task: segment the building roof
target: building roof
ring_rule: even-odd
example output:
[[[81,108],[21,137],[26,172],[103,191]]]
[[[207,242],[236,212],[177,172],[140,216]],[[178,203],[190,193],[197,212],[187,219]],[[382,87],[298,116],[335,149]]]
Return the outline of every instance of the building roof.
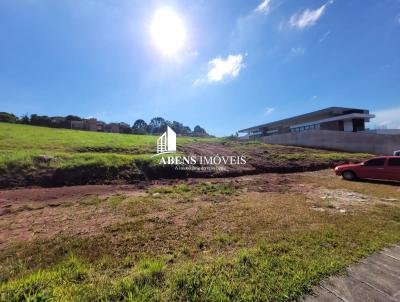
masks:
[[[308,113],[284,119],[255,126],[249,128],[243,129],[238,131],[241,132],[247,132],[251,131],[258,130],[261,128],[273,127],[283,123],[293,122],[293,124],[301,124],[298,122],[306,118],[311,118],[314,116],[318,116],[322,114],[329,113],[335,113],[340,114],[347,111],[353,110],[362,111],[366,113],[370,112],[369,111],[365,109],[354,108],[338,107],[329,107],[327,108]]]

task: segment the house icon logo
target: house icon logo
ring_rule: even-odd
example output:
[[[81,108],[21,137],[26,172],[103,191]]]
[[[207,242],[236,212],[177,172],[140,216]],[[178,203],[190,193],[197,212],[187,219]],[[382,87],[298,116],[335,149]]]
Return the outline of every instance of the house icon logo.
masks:
[[[158,138],[157,143],[157,154],[169,153],[173,153],[176,152],[176,134],[168,125],[167,127],[167,131],[165,132]]]

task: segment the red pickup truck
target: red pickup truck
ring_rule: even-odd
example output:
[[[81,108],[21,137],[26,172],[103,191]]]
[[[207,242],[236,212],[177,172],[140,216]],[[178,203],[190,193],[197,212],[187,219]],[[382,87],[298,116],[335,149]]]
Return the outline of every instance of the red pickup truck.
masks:
[[[400,156],[383,156],[379,157],[376,157],[357,164],[345,164],[337,166],[335,170],[336,175],[341,175],[344,179],[348,180],[365,179],[388,180],[400,181]]]

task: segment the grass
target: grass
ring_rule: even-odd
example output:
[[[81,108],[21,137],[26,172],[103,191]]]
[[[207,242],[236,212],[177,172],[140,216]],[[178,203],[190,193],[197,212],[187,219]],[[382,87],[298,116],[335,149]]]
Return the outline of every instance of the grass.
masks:
[[[330,161],[334,161],[345,160],[349,158],[349,153],[339,152],[334,152],[318,153],[308,152],[303,154],[299,153],[283,154],[278,154],[277,157],[281,159],[292,160],[307,160],[324,161],[328,160]],[[350,155],[350,156],[353,160],[357,160],[361,161],[371,156],[371,155],[363,153],[354,153]]]
[[[15,124],[0,123],[0,186],[6,187],[10,184],[17,186],[36,185],[45,183],[49,185],[98,183],[116,181],[131,181],[135,179],[147,178],[156,173],[162,173],[162,167],[157,167],[159,163],[156,157],[152,157],[155,151],[157,136],[103,133],[62,129],[55,129]],[[180,153],[176,155],[184,155],[183,147],[187,144],[209,142],[218,142],[226,148],[227,152],[233,151],[246,157],[247,162],[260,169],[295,169],[332,166],[338,163],[353,161],[360,161],[371,156],[367,154],[353,154],[342,152],[335,152],[306,148],[274,145],[270,145],[256,142],[234,142],[213,138],[200,138],[178,137],[177,142]],[[226,194],[230,194],[230,188],[224,188]],[[76,177],[67,178],[75,172]],[[191,146],[201,150],[201,146]]]
[[[16,171],[31,168],[72,168],[90,166],[111,166],[115,167],[132,164],[137,159],[149,159],[154,152],[158,136],[144,135],[117,134],[70,130],[66,129],[56,129],[16,124],[0,123],[0,171]],[[178,137],[177,141],[178,145],[199,141],[208,141],[217,140],[212,138],[200,139],[185,137]],[[49,162],[44,159],[46,156],[50,158]]]
[[[119,191],[109,196],[93,194],[80,197],[67,196],[65,201],[57,199],[57,204],[48,200],[35,204],[22,201],[5,209],[1,214],[0,231],[4,232],[6,240],[0,243],[0,301],[252,301],[290,301],[299,297],[326,276],[339,272],[358,259],[400,240],[400,191],[394,185],[362,182],[344,182],[340,178],[318,172],[314,174],[248,177],[244,180],[232,180],[192,181],[166,186],[153,185],[132,195]],[[62,130],[0,123],[0,171],[7,172],[28,169],[78,169],[95,166],[110,168],[129,165],[139,160],[148,160],[158,137]],[[277,163],[296,161],[321,162],[347,160],[350,154],[345,153],[253,143],[226,142],[225,147],[248,154],[252,154],[260,160],[276,159]],[[345,215],[335,208],[335,199],[322,201],[308,191],[316,188],[348,190],[376,198],[391,199],[381,203],[369,202],[349,204]],[[191,138],[178,138],[178,144],[196,142]],[[353,160],[366,158],[368,154],[351,154]],[[317,205],[327,211],[315,211],[311,205]]]
[[[65,209],[75,220],[71,227],[80,230],[84,213],[90,211],[92,215],[108,213],[119,218],[118,222],[111,222],[109,226],[88,236],[55,235],[49,238],[20,243],[15,242],[0,251],[1,275],[0,300],[5,301],[290,301],[309,291],[312,286],[328,275],[338,272],[355,261],[383,247],[400,240],[400,204],[396,202],[381,204],[370,203],[354,204],[350,213],[342,214],[336,211],[320,212],[312,210],[309,198],[297,184],[312,184],[327,188],[339,188],[344,184],[350,191],[363,190],[364,194],[375,196],[374,184],[346,182],[334,177],[324,179],[321,175],[309,174],[305,176],[284,177],[287,188],[283,193],[274,189],[276,184],[269,180],[272,192],[260,192],[256,190],[258,183],[236,183],[223,181],[187,183],[171,186],[153,186],[133,198],[120,192],[109,197],[88,196],[83,200],[77,200],[73,206],[50,208],[58,218]],[[379,188],[379,196],[398,196],[398,187],[383,183]],[[48,212],[48,208],[29,212],[39,217]],[[16,219],[20,216],[6,216],[5,219]],[[136,211],[136,215],[131,216],[128,211]],[[51,228],[51,223],[46,220],[46,227]],[[22,211],[11,215],[25,215]]]
[[[202,182],[204,183],[197,184],[190,187],[186,184],[182,184],[171,186],[154,187],[149,189],[148,192],[154,195],[158,193],[161,194],[173,194],[179,196],[191,197],[196,194],[197,196],[202,195],[214,196],[221,195],[231,195],[236,193],[237,189],[232,182],[222,183]]]
[[[151,156],[154,152],[158,136],[103,133],[62,129],[56,129],[16,124],[0,123],[0,172],[17,172],[28,169],[71,169],[85,167],[119,167],[133,164],[137,160],[145,160],[149,161]],[[371,155],[359,153],[352,154],[341,152],[330,152],[298,147],[286,147],[275,145],[270,145],[257,142],[248,142],[244,143],[234,142],[223,142],[225,147],[246,155],[250,162],[255,152],[266,152],[260,160],[304,161],[305,160],[318,162],[337,161],[351,159],[355,161],[365,159]],[[192,142],[222,142],[221,140],[213,138],[200,138],[178,137],[177,141],[178,147]]]
[[[137,262],[132,270],[120,274],[111,273],[93,264],[78,262],[74,257],[52,268],[39,271],[3,285],[0,290],[2,301],[47,301],[51,299],[58,301],[237,301],[284,301],[293,299],[298,297],[324,276],[336,272],[360,257],[399,239],[394,230],[390,232],[387,226],[368,234],[372,229],[361,230],[358,226],[347,223],[342,230],[332,227],[324,227],[315,232],[295,232],[289,236],[275,237],[273,241],[260,242],[255,248],[240,249],[227,258],[220,256],[214,260],[198,263],[189,260],[166,268],[163,261],[144,259]],[[358,236],[356,231],[363,231]]]
[[[149,151],[153,151],[158,135],[144,135],[119,134],[61,129],[50,128],[6,123],[0,123],[0,140],[2,141],[1,150],[28,149],[36,149],[58,151],[74,151],[85,148],[97,148],[124,149],[132,152],[141,148],[149,147]],[[197,139],[186,137],[178,137],[178,143],[192,142]]]
[[[273,145],[254,141],[248,142],[241,142],[243,143],[229,141],[231,142],[224,142],[225,146],[246,155],[251,159],[258,159],[284,163],[285,162],[311,162],[315,163],[338,162],[361,161],[372,157],[373,155],[365,153],[353,153],[341,152],[300,147],[291,146]],[[257,149],[257,153],[253,151]]]

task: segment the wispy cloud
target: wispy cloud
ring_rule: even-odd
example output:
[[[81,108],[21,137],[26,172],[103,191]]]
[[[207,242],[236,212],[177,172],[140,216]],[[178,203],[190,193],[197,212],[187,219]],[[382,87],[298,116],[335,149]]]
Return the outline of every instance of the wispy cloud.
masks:
[[[205,78],[202,78],[195,81],[195,84],[200,84],[206,82],[219,82],[224,80],[228,78],[234,78],[238,76],[241,70],[245,67],[244,61],[244,57],[241,53],[236,55],[229,55],[227,58],[217,57],[213,59],[208,62],[208,72]]]
[[[209,71],[207,77],[210,82],[218,82],[226,78],[233,77],[237,77],[239,74],[241,69],[245,67],[245,65],[243,62],[243,56],[240,54],[236,55],[230,55],[225,59],[218,57],[214,59],[209,62]]]
[[[324,33],[319,40],[319,43],[321,43],[325,41],[327,39],[331,32],[329,31],[328,31]]]
[[[259,0],[258,5],[252,8],[252,10],[248,11],[246,15],[239,16],[236,21],[236,25],[231,34],[231,45],[236,49],[247,49],[252,47],[256,43],[260,40],[259,37],[264,34],[264,29],[262,25],[265,20],[267,15],[274,9],[279,6],[278,1],[272,0]]]
[[[376,114],[376,118],[371,120],[372,124],[374,124],[379,128],[387,128],[400,129],[400,118],[399,120],[400,112],[400,107],[393,107],[395,108],[391,108],[380,110],[372,113]]]
[[[293,55],[300,56],[304,54],[306,50],[306,48],[302,47],[293,47],[295,48],[291,48],[291,52]]]
[[[197,57],[199,54],[199,52],[197,51],[190,51],[192,52],[188,52],[188,56],[193,57]]]
[[[254,12],[259,13],[267,14],[269,12],[271,3],[271,0],[263,0],[254,10]]]
[[[400,25],[400,14],[398,14],[395,18],[395,23],[399,25]]]
[[[273,113],[275,110],[275,108],[270,107],[266,107],[264,113],[265,111],[265,115],[269,115]]]
[[[307,9],[301,13],[297,13],[291,16],[290,21],[290,25],[297,28],[301,29],[305,29],[314,25],[315,25],[318,20],[324,13],[327,7],[335,1],[331,0],[326,3],[317,9],[313,10],[309,9]]]

